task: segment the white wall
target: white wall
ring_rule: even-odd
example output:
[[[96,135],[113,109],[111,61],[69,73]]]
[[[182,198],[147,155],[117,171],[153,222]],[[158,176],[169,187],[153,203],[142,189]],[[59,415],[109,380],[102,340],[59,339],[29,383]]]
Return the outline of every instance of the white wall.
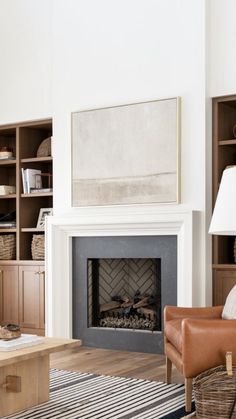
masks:
[[[48,117],[52,115],[52,95],[51,72],[52,34],[51,30],[52,10],[52,3],[47,0],[0,0],[0,124]]]
[[[194,0],[99,0],[69,0],[54,0],[53,51],[53,103],[55,122],[56,151],[62,170],[57,172],[57,183],[61,185],[59,193],[55,195],[55,211],[61,213],[70,211],[70,135],[70,115],[72,111],[139,101],[178,96],[182,97],[182,161],[181,165],[182,181],[182,202],[204,212],[205,199],[204,195],[205,175],[204,171],[205,99],[204,83],[205,79],[204,26],[204,1]]]
[[[181,176],[183,205],[200,212],[197,241],[201,263],[196,269],[196,276],[201,284],[201,293],[196,299],[203,304],[208,300],[206,295],[205,224],[205,87],[205,0],[21,0],[0,0],[0,41],[3,52],[0,71],[0,124],[10,122],[54,116],[54,206],[56,215],[70,214],[79,214],[79,210],[71,207],[71,111],[177,96],[182,97]],[[119,210],[125,212],[125,206]]]
[[[235,0],[210,0],[211,13],[209,15],[209,30],[208,34],[209,38],[209,82],[208,91],[210,97],[232,94],[236,94],[236,50],[235,46],[236,42],[236,26],[235,22],[236,18],[236,4]]]

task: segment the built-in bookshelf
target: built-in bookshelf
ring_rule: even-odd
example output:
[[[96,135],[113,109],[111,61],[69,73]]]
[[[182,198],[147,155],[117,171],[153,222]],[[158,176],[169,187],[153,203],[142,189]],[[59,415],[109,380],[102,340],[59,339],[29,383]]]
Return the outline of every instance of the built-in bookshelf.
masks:
[[[51,211],[53,207],[53,159],[51,153],[38,156],[38,151],[46,139],[51,142],[52,134],[52,119],[33,121],[8,125],[0,127],[0,236],[14,235],[17,256],[12,260],[0,258],[0,324],[13,323],[19,324],[23,332],[30,333],[44,334],[44,257],[37,259],[32,257],[32,245],[35,234],[43,237],[45,232],[42,223],[38,223],[40,214],[44,211]],[[37,170],[40,174],[38,183],[32,185],[25,189],[22,175],[27,170],[30,174]],[[7,158],[1,157],[1,149],[10,150],[11,156]],[[9,190],[8,186],[12,186],[12,193],[3,193]]]
[[[15,125],[0,127],[0,147],[6,147],[12,150],[12,154],[11,158],[0,159],[0,185],[7,185],[15,187],[15,193],[0,195],[0,234],[5,234],[10,232],[16,235],[16,260],[32,260],[31,249],[32,234],[37,233],[37,224],[39,213],[41,208],[53,208],[52,168],[53,158],[47,155],[38,157],[37,154],[40,144],[47,138],[52,137],[52,120],[43,121],[29,122]],[[24,182],[23,173],[27,174],[27,182],[31,174],[31,181],[36,178],[36,184],[27,184],[28,190],[24,189]],[[9,216],[8,224],[1,222],[1,217]],[[40,176],[33,176],[37,172]],[[42,227],[38,230],[42,234]],[[16,223],[11,225],[11,221]],[[14,216],[11,220],[11,214]]]
[[[226,167],[232,165],[236,165],[236,95],[225,96],[213,98],[213,168],[212,172],[213,192],[213,209],[216,199],[218,190],[223,172]],[[213,258],[213,301],[214,305],[223,305],[228,294],[231,289],[236,283],[236,266],[234,258],[234,236],[221,236],[213,235],[213,250],[212,254]]]

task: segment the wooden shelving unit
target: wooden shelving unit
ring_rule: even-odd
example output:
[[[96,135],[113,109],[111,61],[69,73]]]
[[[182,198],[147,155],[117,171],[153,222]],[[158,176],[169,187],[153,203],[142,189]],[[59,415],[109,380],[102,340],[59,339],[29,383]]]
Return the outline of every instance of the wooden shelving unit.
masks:
[[[44,139],[52,136],[52,120],[33,121],[0,127],[0,146],[7,146],[12,148],[14,158],[6,160],[0,159],[0,185],[12,185],[16,187],[16,194],[0,195],[0,214],[16,213],[16,226],[12,228],[0,228],[0,234],[14,234],[16,241],[16,260],[0,260],[0,324],[15,323],[20,324],[22,331],[31,333],[44,334],[44,260],[32,260],[31,245],[33,234],[44,234],[44,228],[37,228],[39,212],[41,208],[53,208],[53,192],[46,192],[23,194],[22,169],[39,169],[44,173],[53,173],[53,160],[52,156],[37,157],[37,150]]]
[[[227,166],[236,165],[236,138],[234,138],[233,127],[236,123],[236,95],[226,96],[213,98],[213,208],[215,202],[223,171]],[[213,236],[213,305],[219,305],[224,304],[227,296],[232,287],[236,284],[236,265],[234,259],[234,236]]]

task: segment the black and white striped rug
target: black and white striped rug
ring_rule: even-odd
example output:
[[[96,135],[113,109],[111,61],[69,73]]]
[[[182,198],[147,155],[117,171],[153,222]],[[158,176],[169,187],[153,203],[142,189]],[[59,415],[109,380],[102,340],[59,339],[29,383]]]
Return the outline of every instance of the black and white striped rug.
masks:
[[[94,374],[64,371],[60,370],[51,370],[50,385],[50,401],[28,410],[7,417],[13,419],[47,419],[52,418],[59,419],[154,419],[163,418],[168,419],[181,418],[184,414],[184,386],[175,384],[168,385],[160,382],[137,379],[95,375]]]

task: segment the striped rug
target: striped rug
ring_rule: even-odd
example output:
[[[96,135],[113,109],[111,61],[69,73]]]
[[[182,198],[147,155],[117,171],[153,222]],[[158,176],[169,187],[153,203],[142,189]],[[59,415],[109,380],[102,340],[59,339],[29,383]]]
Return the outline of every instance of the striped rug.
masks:
[[[9,416],[7,418],[22,419],[50,419],[48,418],[61,419],[154,419],[163,418],[167,419],[176,418],[181,418],[184,414],[184,389],[183,385],[172,384],[170,385],[160,382],[129,378],[124,378],[108,376],[103,376],[86,373],[72,372],[53,369],[50,373],[50,401],[20,413]]]

